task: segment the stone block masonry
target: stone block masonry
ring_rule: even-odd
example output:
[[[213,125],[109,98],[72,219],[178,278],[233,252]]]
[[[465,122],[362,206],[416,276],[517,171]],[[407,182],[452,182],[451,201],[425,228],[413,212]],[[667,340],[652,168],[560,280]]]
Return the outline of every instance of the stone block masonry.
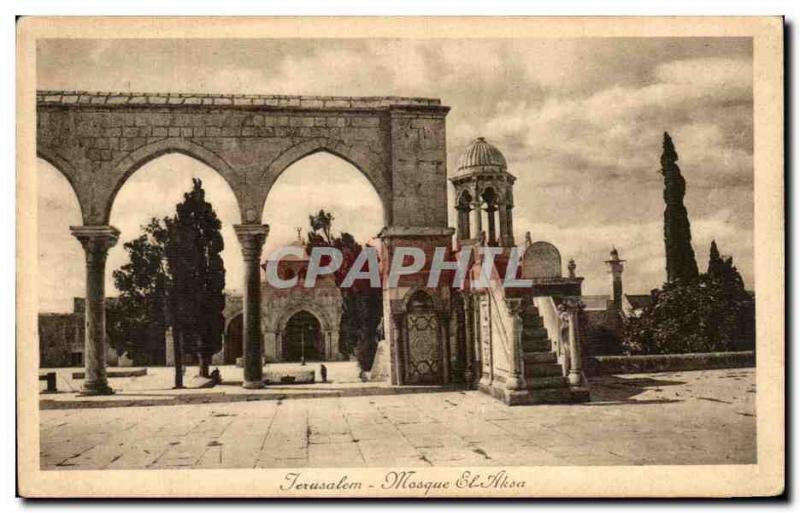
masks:
[[[285,168],[313,152],[327,151],[350,162],[367,176],[384,202],[387,225],[420,226],[446,226],[446,167],[444,118],[448,110],[439,100],[426,98],[233,95],[208,95],[64,92],[42,91],[37,96],[37,152],[67,176],[76,192],[87,224],[106,223],[115,195],[129,175],[146,162],[166,153],[177,152],[192,156],[218,171],[228,182],[238,200],[244,222],[257,222],[270,187]]]
[[[94,329],[85,336],[85,354],[95,356],[87,361],[86,376],[92,376],[94,393],[110,393],[105,374],[104,290],[105,251],[115,243],[118,232],[108,224],[114,198],[129,176],[146,163],[167,153],[181,153],[201,161],[218,172],[230,186],[241,214],[241,224],[235,226],[246,265],[243,303],[245,387],[262,387],[260,320],[258,267],[268,226],[261,224],[263,207],[270,190],[283,171],[302,158],[323,150],[349,162],[367,176],[383,203],[385,234],[401,230],[413,237],[433,232],[447,235],[447,191],[445,119],[449,109],[438,100],[424,98],[179,94],[55,91],[40,91],[37,95],[37,155],[56,167],[72,185],[81,208],[84,226],[72,228],[87,250],[87,291],[92,307],[86,318]]]

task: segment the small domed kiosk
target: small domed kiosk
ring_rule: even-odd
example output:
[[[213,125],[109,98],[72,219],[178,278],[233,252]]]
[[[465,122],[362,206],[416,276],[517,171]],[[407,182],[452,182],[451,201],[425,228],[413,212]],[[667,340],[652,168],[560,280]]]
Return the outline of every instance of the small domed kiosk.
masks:
[[[450,178],[455,190],[457,217],[457,237],[460,242],[474,241],[480,238],[482,232],[486,231],[486,243],[491,246],[510,247],[514,245],[512,216],[513,202],[513,185],[516,178],[508,172],[506,159],[500,151],[483,137],[479,137],[468,145],[458,160],[455,176]]]

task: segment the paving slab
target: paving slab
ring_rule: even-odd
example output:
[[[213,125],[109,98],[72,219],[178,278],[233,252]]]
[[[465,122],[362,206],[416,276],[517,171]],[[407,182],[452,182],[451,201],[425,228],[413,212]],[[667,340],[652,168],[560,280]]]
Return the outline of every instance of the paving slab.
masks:
[[[253,468],[340,467],[374,466],[589,465],[743,464],[756,462],[755,374],[753,369],[719,370],[604,376],[593,383],[592,402],[578,405],[552,405],[509,407],[477,391],[439,391],[435,393],[376,396],[340,396],[268,401],[101,408],[70,408],[41,411],[40,458],[42,469]]]

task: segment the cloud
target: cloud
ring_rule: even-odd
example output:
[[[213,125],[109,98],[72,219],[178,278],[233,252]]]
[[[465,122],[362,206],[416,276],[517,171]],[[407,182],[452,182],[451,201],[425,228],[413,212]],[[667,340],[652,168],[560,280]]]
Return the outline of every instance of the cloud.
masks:
[[[611,282],[604,261],[608,259],[610,250],[615,247],[619,250],[621,258],[626,259],[624,279],[625,291],[631,293],[646,293],[662,284],[666,277],[664,252],[663,227],[661,219],[647,222],[617,223],[602,223],[579,226],[565,226],[528,221],[526,226],[530,226],[533,240],[546,240],[556,245],[561,252],[564,271],[568,260],[574,258],[577,265],[577,274],[584,277],[584,294],[611,294]],[[695,255],[699,270],[706,271],[711,240],[716,240],[721,252],[726,255],[732,255],[748,286],[753,285],[752,232],[743,232],[731,221],[737,216],[732,209],[723,209],[709,216],[692,219],[691,225]],[[523,232],[516,235],[518,241],[524,240]]]
[[[654,75],[660,82],[688,86],[699,94],[715,94],[722,90],[726,91],[727,97],[736,96],[740,99],[748,100],[752,96],[753,76],[752,67],[750,59],[715,58],[695,59],[679,60],[660,64],[655,68]]]
[[[346,231],[352,234],[362,244],[378,234],[383,226],[383,207],[377,193],[366,177],[356,168],[342,159],[326,153],[318,153],[302,159],[285,170],[270,191],[263,213],[263,222],[270,225],[270,234],[264,250],[266,256],[276,249],[297,239],[296,228],[302,228],[303,240],[309,227],[308,216],[322,209],[334,214],[333,229],[335,234]]]
[[[663,281],[662,178],[658,172],[663,131],[669,131],[675,141],[687,187],[686,197],[698,259],[704,268],[708,244],[714,236],[724,252],[731,253],[750,287],[752,283],[753,178],[752,41],[747,38],[615,38],[454,40],[439,38],[412,40],[387,39],[203,40],[52,40],[39,43],[37,58],[37,86],[46,89],[63,89],[286,94],[426,96],[440,98],[452,108],[447,118],[448,166],[452,175],[460,152],[474,137],[485,136],[503,152],[518,179],[515,188],[515,225],[520,243],[526,230],[556,243],[565,255],[575,256],[587,291],[605,291],[609,281],[603,262],[614,243],[628,260],[625,283],[629,290],[646,291]],[[334,210],[338,225],[364,237],[381,227],[381,207],[367,181],[342,162],[308,159],[280,178],[263,217],[272,227],[268,245],[295,238],[294,226],[305,225],[309,211],[322,207]],[[131,218],[126,233],[147,220],[149,213],[170,210],[178,200],[199,163],[161,158],[150,163],[152,171],[137,173],[116,200],[119,218]],[[238,244],[229,225],[239,220],[230,206],[228,186],[209,173],[209,187],[224,223],[229,285],[240,281]],[[71,208],[58,195],[40,199],[40,205],[56,219],[66,219]],[[82,254],[79,263],[66,282],[78,284],[53,291],[82,295]],[[68,234],[57,244],[81,251]],[[316,179],[321,168],[337,179],[321,183]],[[450,225],[454,224],[451,192]],[[47,283],[60,284],[57,274]]]

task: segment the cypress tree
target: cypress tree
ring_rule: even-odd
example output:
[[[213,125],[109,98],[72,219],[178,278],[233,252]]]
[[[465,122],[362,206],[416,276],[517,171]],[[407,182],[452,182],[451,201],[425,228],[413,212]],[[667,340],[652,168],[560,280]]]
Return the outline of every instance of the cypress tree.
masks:
[[[734,266],[732,257],[722,258],[719,252],[715,241],[712,242],[707,273],[710,279],[721,282],[724,282],[733,293],[731,297],[743,298],[747,298],[744,286],[744,282],[736,267]]]
[[[678,156],[670,136],[665,131],[663,142],[663,152],[661,158],[661,172],[664,177],[664,191],[663,195],[666,206],[664,213],[664,233],[666,252],[666,259],[667,281],[672,282],[677,280],[688,281],[696,279],[698,275],[698,270],[693,249],[691,243],[691,231],[687,211],[683,203],[686,184],[677,164]]]
[[[201,376],[208,377],[212,356],[221,349],[224,326],[223,310],[225,305],[224,289],[225,279],[225,269],[220,254],[225,246],[220,232],[221,224],[211,204],[205,201],[205,192],[199,179],[193,179],[193,189],[184,195],[184,201],[176,207],[176,216],[166,222],[170,235],[167,257],[172,277],[171,306],[175,339],[176,377],[176,387],[181,385],[179,378],[182,354],[195,353],[199,355]]]
[[[707,271],[708,275],[714,278],[720,277],[723,271],[724,263],[721,257],[715,240],[712,240],[709,255],[709,259]]]

